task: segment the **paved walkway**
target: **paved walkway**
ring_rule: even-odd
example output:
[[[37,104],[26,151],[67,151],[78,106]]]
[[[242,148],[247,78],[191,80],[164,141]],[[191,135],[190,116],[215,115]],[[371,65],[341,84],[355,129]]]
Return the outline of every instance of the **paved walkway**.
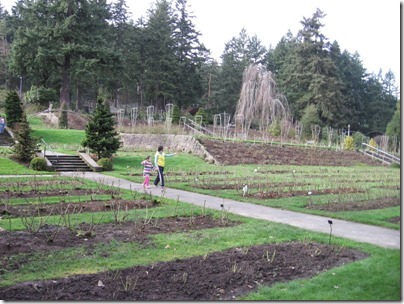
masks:
[[[400,231],[336,219],[284,210],[226,199],[190,192],[168,188],[166,190],[165,197],[176,200],[179,199],[180,201],[219,210],[222,209],[221,204],[223,204],[225,209],[234,214],[286,224],[300,228],[330,234],[330,226],[327,220],[331,219],[333,223],[332,228],[332,235],[341,237],[353,240],[372,244],[387,248],[391,248],[400,249]],[[93,172],[81,172],[79,173],[68,172],[60,174],[64,176],[77,176],[86,178],[101,183],[108,185],[113,185],[125,189],[144,191],[141,184],[128,181],[124,179],[117,178]],[[149,191],[154,195],[161,195],[161,188],[157,188],[152,185]]]

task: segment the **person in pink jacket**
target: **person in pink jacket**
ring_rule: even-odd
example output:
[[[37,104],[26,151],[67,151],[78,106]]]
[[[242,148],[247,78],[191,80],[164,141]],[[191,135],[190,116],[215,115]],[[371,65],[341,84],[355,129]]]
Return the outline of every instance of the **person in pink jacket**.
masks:
[[[143,175],[144,179],[143,184],[142,183],[144,189],[149,189],[150,187],[150,176],[153,169],[154,171],[154,167],[150,159],[152,157],[148,156],[140,163],[143,165]]]

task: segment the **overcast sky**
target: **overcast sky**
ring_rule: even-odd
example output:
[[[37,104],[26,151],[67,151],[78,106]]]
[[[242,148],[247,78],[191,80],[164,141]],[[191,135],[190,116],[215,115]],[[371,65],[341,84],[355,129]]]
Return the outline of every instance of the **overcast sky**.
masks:
[[[212,53],[212,57],[218,60],[223,52],[225,43],[234,37],[238,37],[241,29],[245,28],[249,36],[257,35],[265,47],[275,46],[284,35],[290,30],[294,36],[302,26],[300,22],[305,17],[310,19],[317,8],[321,9],[327,16],[321,20],[324,25],[322,32],[331,42],[336,40],[339,44],[342,51],[346,49],[352,54],[356,51],[359,53],[363,66],[370,72],[378,73],[380,69],[385,73],[390,69],[395,75],[398,86],[400,82],[400,18],[401,2],[397,0],[371,1],[367,0],[244,0],[239,1],[231,0],[188,0],[189,12],[196,17],[192,20],[197,30],[201,33],[200,40]],[[141,16],[146,16],[146,12],[156,0],[127,0],[128,7],[132,13],[132,17],[135,21]],[[8,10],[15,1],[13,0],[0,0],[3,6]]]

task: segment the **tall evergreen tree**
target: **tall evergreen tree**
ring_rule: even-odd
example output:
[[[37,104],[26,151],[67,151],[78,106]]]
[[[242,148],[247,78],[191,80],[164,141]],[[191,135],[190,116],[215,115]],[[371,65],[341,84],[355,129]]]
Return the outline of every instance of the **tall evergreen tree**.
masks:
[[[128,93],[128,91],[132,85],[132,80],[130,77],[130,73],[132,61],[130,60],[131,56],[131,48],[130,37],[131,25],[128,23],[129,19],[129,14],[127,5],[125,0],[119,0],[113,3],[112,2],[111,15],[112,15],[111,22],[111,36],[110,43],[116,57],[110,64],[109,71],[107,79],[108,83],[108,88],[113,94],[116,107],[120,107],[128,100],[121,98],[119,98],[122,93]],[[118,105],[118,101],[120,101],[120,105]]]
[[[12,128],[14,124],[20,122],[23,118],[23,106],[18,95],[16,91],[9,91],[7,94],[5,102],[5,106],[6,122],[8,126]]]
[[[286,35],[282,37],[280,41],[279,41],[274,49],[270,48],[267,54],[267,70],[271,71],[275,76],[286,69],[281,69],[284,65],[285,67],[288,59],[289,59],[288,54],[292,52],[294,47],[296,46],[296,39],[289,30]],[[283,77],[278,77],[281,78]]]
[[[346,125],[350,124],[352,131],[360,131],[362,132],[365,125],[365,118],[366,114],[364,93],[365,89],[365,80],[367,76],[366,71],[362,65],[358,52],[352,55],[346,50],[341,53],[337,42],[334,42],[331,51],[331,55],[333,60],[337,65],[339,76],[342,82],[342,88],[341,92],[345,111],[339,114],[345,118],[342,122]]]
[[[7,33],[6,20],[7,16],[3,11],[3,9],[0,3],[0,46],[3,51],[0,54],[0,84],[6,84],[7,78],[7,55],[10,47],[8,42],[6,38],[7,37]]]
[[[327,39],[321,32],[322,25],[321,20],[326,15],[318,8],[311,18],[303,18],[302,24],[303,28],[298,32],[297,39],[297,44],[293,51],[288,53],[286,63],[281,69],[286,69],[279,76],[279,83],[281,88],[281,92],[285,94],[291,107],[294,111],[294,115],[299,119],[308,105],[312,104],[316,105],[322,124],[337,126],[341,124],[343,118],[339,113],[345,111],[341,96],[342,83],[338,76],[337,68],[330,55],[330,45],[327,41]],[[284,92],[282,88],[288,88]]]
[[[31,1],[25,0],[17,2],[14,23],[17,27],[12,47],[10,65],[11,71],[17,75],[23,75],[31,79],[32,83],[39,86],[60,88],[60,103],[65,102],[70,109],[71,79],[73,73],[72,69],[79,60],[90,70],[96,65],[106,65],[113,53],[108,49],[107,36],[109,12],[106,0],[96,1],[85,0],[75,1],[70,0],[50,1],[45,0]]]
[[[373,74],[366,79],[365,86],[365,90],[364,97],[365,95],[366,104],[365,109],[366,113],[364,133],[367,135],[371,132],[383,133],[389,121],[393,115],[396,101],[395,97],[388,94],[384,91],[383,85],[379,77]]]
[[[202,94],[202,89],[200,75],[198,71],[205,59],[201,56],[207,51],[203,45],[199,41],[200,33],[195,30],[195,27],[187,10],[187,0],[176,0],[175,5],[176,9],[175,14],[175,23],[174,38],[176,45],[176,54],[179,65],[179,71],[177,74],[177,89],[174,98],[180,108],[195,104]]]
[[[244,69],[246,69],[250,63],[261,64],[265,64],[266,54],[266,50],[256,36],[250,37],[245,29],[243,28],[237,37],[233,37],[229,42],[225,44],[225,50],[221,57],[222,59],[220,82],[221,89],[218,93],[218,98],[220,101],[217,111],[225,111],[232,115],[234,114],[240,94]]]
[[[108,105],[99,98],[94,112],[92,115],[90,120],[87,125],[85,130],[86,136],[82,143],[83,147],[88,147],[92,153],[96,153],[98,158],[98,159],[111,157],[120,147],[120,143],[118,135],[114,128],[114,121]]]
[[[147,54],[145,61],[144,86],[145,90],[145,96],[150,105],[154,105],[155,109],[165,109],[166,104],[173,103],[176,92],[178,75],[179,71],[178,63],[175,52],[175,42],[173,36],[175,26],[172,9],[166,0],[157,0],[154,9],[149,10],[149,14],[145,30],[145,51]]]
[[[301,122],[303,126],[302,134],[304,138],[309,139],[312,137],[312,126],[317,125],[321,125],[321,120],[320,120],[317,107],[313,104],[309,104],[304,110],[301,120]]]
[[[401,116],[400,105],[400,101],[398,101],[396,105],[396,109],[391,120],[388,123],[386,129],[386,135],[391,136],[396,136],[399,142],[400,142],[401,136]]]
[[[128,66],[132,67],[128,71],[130,77],[132,81],[132,85],[136,90],[135,95],[138,101],[139,108],[143,108],[145,104],[145,82],[146,60],[148,56],[147,47],[147,35],[145,27],[144,19],[140,18],[136,24],[136,25],[131,28],[129,40],[129,47],[131,51],[128,57]]]
[[[25,162],[29,162],[33,158],[35,151],[37,139],[36,141],[31,135],[31,129],[27,120],[25,113],[20,120],[14,124],[14,135],[17,143],[13,147],[13,157],[20,161]]]
[[[59,128],[62,129],[68,129],[68,116],[66,106],[64,102],[60,108],[59,124]]]
[[[202,89],[202,93],[199,106],[203,106],[209,112],[216,112],[210,114],[217,114],[217,110],[219,107],[219,99],[218,94],[220,90],[220,76],[221,68],[215,59],[208,58],[201,66],[198,72],[200,75]]]

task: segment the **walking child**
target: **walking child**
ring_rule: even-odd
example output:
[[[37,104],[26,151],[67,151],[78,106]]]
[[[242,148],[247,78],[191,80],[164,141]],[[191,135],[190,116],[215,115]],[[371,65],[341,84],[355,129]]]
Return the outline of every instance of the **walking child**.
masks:
[[[154,167],[151,161],[150,160],[150,156],[147,156],[141,163],[144,167],[143,171],[143,175],[144,179],[143,184],[142,183],[144,189],[149,189],[150,187],[150,177],[151,173],[154,168]]]

